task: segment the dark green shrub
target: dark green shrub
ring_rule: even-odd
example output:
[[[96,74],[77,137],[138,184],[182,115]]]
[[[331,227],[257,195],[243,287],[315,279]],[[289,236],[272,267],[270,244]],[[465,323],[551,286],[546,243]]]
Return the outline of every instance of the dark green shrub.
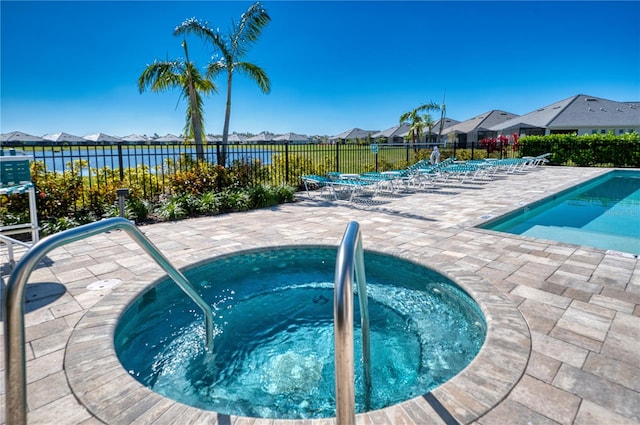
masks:
[[[234,160],[228,170],[231,181],[231,187],[236,188],[247,188],[253,185],[268,181],[269,176],[269,172],[268,168],[262,166],[261,161],[257,160],[250,161],[242,159],[244,160]]]
[[[185,218],[187,214],[182,205],[178,197],[172,197],[161,201],[160,206],[157,208],[156,213],[158,216],[166,220],[175,220]]]
[[[214,191],[218,192],[232,185],[233,181],[228,170],[221,166],[202,162],[197,164],[194,168],[183,171],[178,171],[169,177],[169,185],[172,193],[177,194],[189,193],[192,194],[201,194],[210,191]]]
[[[551,164],[561,165],[624,167],[640,167],[640,136],[635,132],[618,135],[611,133],[605,134],[592,134],[579,136],[575,134],[554,134],[543,136],[526,136],[520,139],[520,155],[525,156],[536,156],[546,153],[552,154],[549,160]]]
[[[220,212],[222,204],[221,198],[221,194],[213,191],[209,191],[201,195],[199,199],[199,204],[198,209],[200,213],[208,214],[212,213],[216,213]]]
[[[261,185],[257,185],[248,190],[248,194],[250,199],[250,208],[262,208],[272,206],[277,204],[274,194],[269,187]]]
[[[293,202],[295,198],[296,188],[289,186],[281,185],[273,188],[275,198],[278,204],[282,203],[286,203]]]
[[[65,230],[77,227],[83,224],[86,224],[74,218],[68,217],[61,217],[57,218],[51,218],[47,219],[40,223],[40,235],[45,236],[53,234],[58,233]]]

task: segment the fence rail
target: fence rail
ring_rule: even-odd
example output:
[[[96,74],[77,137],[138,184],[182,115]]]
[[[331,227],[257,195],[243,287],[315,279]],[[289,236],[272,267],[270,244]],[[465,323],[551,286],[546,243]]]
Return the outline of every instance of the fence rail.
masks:
[[[29,144],[12,142],[2,144],[3,149],[13,148],[24,152],[35,160],[43,164],[45,172],[63,173],[65,171],[78,171],[81,176],[90,178],[102,172],[117,173],[122,181],[128,169],[134,176],[146,169],[157,177],[157,185],[164,185],[168,176],[178,171],[184,171],[195,164],[195,147],[191,145],[166,143],[125,143],[109,144],[88,142],[82,144],[46,143]],[[377,153],[368,145],[344,144],[328,144],[324,145],[306,144],[272,143],[274,144],[228,144],[227,160],[226,167],[237,161],[256,162],[270,170],[269,179],[272,184],[295,184],[299,176],[295,175],[296,161],[304,160],[324,164],[328,171],[349,172],[360,172],[366,168],[379,167],[382,160],[386,164],[402,161],[409,162],[417,150],[431,149],[428,145],[391,144],[377,145]],[[221,144],[207,144],[204,148],[205,161],[213,164],[217,163],[217,154]]]
[[[63,175],[79,175],[86,186],[99,188],[107,181],[126,181],[137,186],[145,198],[150,198],[169,191],[171,177],[177,172],[191,169],[196,163],[195,145],[180,143],[141,143],[121,142],[110,144],[89,141],[80,144],[3,142],[2,149],[13,148],[24,152],[38,162],[43,172]],[[252,164],[249,180],[254,184],[288,185],[300,186],[300,175],[321,172],[361,173],[367,171],[381,171],[404,167],[422,158],[428,157],[433,145],[405,143],[401,144],[382,143],[377,145],[346,143],[330,144],[295,144],[282,142],[265,144],[228,144],[226,167],[236,163]],[[462,145],[441,146],[442,159],[452,156],[462,159],[471,159],[509,155],[532,155],[526,152],[500,151],[490,152],[476,144],[466,143]],[[210,143],[204,145],[204,158],[207,163],[216,164],[221,143]],[[628,155],[621,144],[620,155]],[[83,199],[78,207],[82,208]]]

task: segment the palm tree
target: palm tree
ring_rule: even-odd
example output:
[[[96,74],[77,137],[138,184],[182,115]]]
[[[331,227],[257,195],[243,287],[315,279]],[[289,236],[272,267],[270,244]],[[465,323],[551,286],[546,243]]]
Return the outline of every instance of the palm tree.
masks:
[[[436,123],[430,114],[425,114],[422,116],[422,120],[424,125],[428,130],[428,134],[426,140],[427,143],[429,143],[432,135],[432,130]]]
[[[250,48],[260,37],[262,30],[271,19],[266,11],[259,2],[255,2],[242,16],[237,24],[232,23],[232,27],[228,35],[224,36],[208,27],[206,23],[202,23],[194,18],[186,20],[174,30],[174,35],[179,35],[187,33],[192,33],[212,43],[214,50],[220,53],[220,58],[216,61],[209,64],[207,74],[210,78],[226,70],[227,82],[227,93],[222,145],[222,151],[218,153],[218,164],[225,167],[231,109],[232,82],[233,74],[236,69],[256,82],[263,93],[268,94],[271,89],[271,83],[265,71],[256,65],[242,60]]]
[[[138,80],[138,87],[141,94],[147,88],[154,92],[161,92],[177,88],[181,89],[181,98],[188,98],[184,135],[193,137],[196,148],[196,156],[199,161],[204,160],[203,138],[204,134],[203,102],[202,95],[218,92],[212,81],[202,76],[193,63],[189,60],[187,44],[183,39],[182,46],[185,52],[185,60],[161,61],[156,61],[152,64],[147,66]]]
[[[407,123],[411,124],[410,125],[411,140],[415,147],[416,139],[420,138],[427,121],[431,119],[429,115],[420,115],[420,112],[427,111],[436,111],[440,110],[440,106],[435,103],[431,102],[419,106],[412,110],[401,115],[400,118],[400,124]]]

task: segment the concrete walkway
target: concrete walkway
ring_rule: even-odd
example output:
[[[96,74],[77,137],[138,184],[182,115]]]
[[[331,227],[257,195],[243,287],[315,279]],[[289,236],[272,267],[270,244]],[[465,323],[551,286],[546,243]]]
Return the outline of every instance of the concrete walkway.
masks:
[[[144,226],[140,228],[178,268],[217,255],[276,245],[338,245],[348,221],[356,220],[361,224],[365,248],[417,261],[451,277],[475,297],[487,317],[488,339],[476,360],[457,377],[423,397],[357,417],[357,424],[544,424],[640,424],[640,270],[637,257],[597,249],[477,229],[475,225],[607,171],[603,169],[544,167],[483,182],[449,183],[412,193],[379,196],[353,203],[309,198],[302,191],[298,202],[269,209]],[[238,425],[333,424],[331,419],[310,421],[260,420],[222,415],[191,408],[155,395],[128,376],[113,354],[112,332],[119,315],[128,302],[163,273],[125,233],[116,231],[55,249],[31,276],[27,289],[26,322],[29,424],[213,423]],[[122,283],[113,288],[88,289],[93,282],[120,279]],[[0,422],[5,423],[3,371],[0,400]],[[0,251],[0,263],[7,263],[6,251]]]

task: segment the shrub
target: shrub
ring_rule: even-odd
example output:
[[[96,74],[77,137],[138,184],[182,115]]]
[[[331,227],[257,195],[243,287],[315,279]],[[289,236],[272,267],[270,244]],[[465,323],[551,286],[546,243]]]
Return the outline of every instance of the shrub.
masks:
[[[205,214],[214,213],[220,212],[222,204],[221,198],[220,194],[213,191],[209,191],[200,196],[199,201],[198,211]]]
[[[221,191],[232,184],[232,180],[227,169],[219,165],[215,165],[204,162],[200,162],[193,168],[182,171],[178,171],[169,177],[169,185],[172,193],[179,193],[202,194],[209,191]]]
[[[69,163],[67,165],[67,169],[61,173],[49,172],[45,171],[44,163],[40,162],[33,162],[31,165],[31,176],[36,191],[39,221],[53,217],[64,217],[76,211],[76,201],[82,198],[82,194],[84,189],[82,177],[80,175],[80,167]]]
[[[221,202],[223,211],[246,211],[250,209],[251,199],[247,191],[239,190],[225,190],[221,195]]]
[[[87,224],[74,218],[68,217],[60,217],[58,218],[51,218],[47,219],[40,223],[40,235],[45,236],[53,234],[85,224]]]
[[[274,189],[275,195],[274,193],[277,203],[284,203],[293,202],[295,198],[296,188],[289,186],[282,185],[278,186]]]
[[[172,197],[161,202],[160,206],[157,208],[156,212],[158,216],[166,220],[175,220],[185,218],[187,214],[182,205],[178,197]]]
[[[640,167],[640,136],[635,132],[618,135],[611,133],[605,134],[592,134],[579,136],[575,134],[555,134],[543,136],[527,136],[520,139],[520,152],[522,156],[535,156],[551,152],[550,163],[560,165],[597,166],[628,167]]]
[[[256,159],[252,161],[242,159],[233,161],[228,171],[231,181],[231,187],[236,188],[246,188],[258,182],[263,182],[268,181],[269,176],[269,172],[268,168],[262,166],[262,162]]]
[[[250,208],[262,208],[272,206],[277,204],[274,194],[269,187],[259,185],[249,189],[248,193],[250,200]]]
[[[327,170],[331,169],[327,164],[329,159],[325,156],[324,163],[317,163],[308,158],[298,154],[289,155],[288,168],[287,167],[287,161],[284,154],[272,154],[271,175],[281,177],[286,176],[289,184],[294,184],[298,187],[301,183],[299,180],[300,176],[314,174],[323,175]]]

